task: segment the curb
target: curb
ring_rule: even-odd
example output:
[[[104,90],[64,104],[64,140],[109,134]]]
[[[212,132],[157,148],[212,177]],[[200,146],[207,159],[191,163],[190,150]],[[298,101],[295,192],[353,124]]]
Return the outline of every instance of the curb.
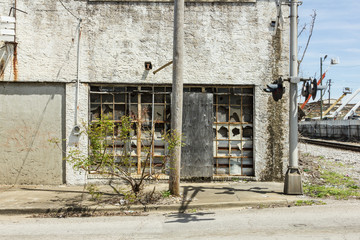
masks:
[[[144,206],[136,205],[125,207],[127,206],[101,206],[97,207],[89,206],[60,207],[48,208],[21,208],[23,209],[16,208],[0,209],[0,215],[25,215],[50,213],[73,212],[124,212],[129,211],[140,212],[178,212],[182,213],[187,210],[194,209],[202,210],[207,209],[223,209],[240,208],[247,207],[266,208],[274,206],[279,207],[287,207],[294,203],[297,200],[288,200],[285,199],[281,200],[257,201],[230,202],[214,203],[191,203],[187,206],[183,206],[178,204],[164,205],[150,205]]]

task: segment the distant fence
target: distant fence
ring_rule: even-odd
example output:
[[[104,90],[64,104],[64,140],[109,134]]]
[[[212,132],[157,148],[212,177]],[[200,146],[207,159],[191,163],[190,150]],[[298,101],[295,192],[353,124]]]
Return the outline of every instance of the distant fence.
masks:
[[[299,122],[299,132],[302,136],[312,138],[317,138],[330,139],[344,141],[351,141],[360,142],[360,120],[322,120],[324,121],[319,121]]]

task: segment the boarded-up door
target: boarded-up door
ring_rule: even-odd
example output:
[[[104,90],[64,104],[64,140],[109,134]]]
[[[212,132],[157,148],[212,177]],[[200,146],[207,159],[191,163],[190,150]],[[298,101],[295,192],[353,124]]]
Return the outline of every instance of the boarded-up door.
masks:
[[[213,173],[213,135],[212,131],[213,115],[213,94],[207,93],[184,93],[183,102],[183,132],[185,145],[182,149],[181,170],[181,177],[212,177]]]
[[[64,183],[63,170],[64,164],[62,151],[50,140],[60,140],[64,138],[64,105],[65,89],[63,84],[4,83],[0,83],[0,134],[1,138],[0,145],[0,184],[53,184],[55,185]]]

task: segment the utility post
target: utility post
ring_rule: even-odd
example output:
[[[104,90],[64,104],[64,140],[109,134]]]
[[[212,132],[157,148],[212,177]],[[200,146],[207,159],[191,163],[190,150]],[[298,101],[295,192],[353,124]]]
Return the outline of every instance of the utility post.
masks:
[[[330,95],[331,83],[332,79],[329,79],[328,81],[329,85],[328,94],[329,92],[328,99],[328,107],[329,109],[331,105],[330,102]]]
[[[298,115],[297,92],[297,85],[299,81],[297,69],[298,62],[297,57],[297,39],[298,29],[297,31],[298,23],[298,0],[292,0],[290,3],[290,70],[290,96],[289,121],[289,151],[290,149],[289,158],[290,156],[288,169],[285,176],[284,191],[285,194],[293,194],[298,195],[303,193],[302,187],[301,176],[298,165]]]
[[[182,120],[183,98],[183,64],[184,32],[183,28],[184,22],[184,0],[175,0],[174,5],[174,27],[173,50],[173,79],[172,88],[171,111],[171,128],[181,139],[182,133]],[[181,152],[181,144],[174,147],[174,149],[170,164],[169,187],[170,193],[178,197],[180,194],[180,174]]]
[[[322,70],[323,62],[326,60],[327,56],[326,54],[324,57],[320,57],[320,79],[321,83],[320,81],[321,86],[323,85],[322,81],[323,81],[322,77],[323,73],[323,68]],[[323,116],[323,90],[321,90],[320,101],[320,120],[322,120]]]

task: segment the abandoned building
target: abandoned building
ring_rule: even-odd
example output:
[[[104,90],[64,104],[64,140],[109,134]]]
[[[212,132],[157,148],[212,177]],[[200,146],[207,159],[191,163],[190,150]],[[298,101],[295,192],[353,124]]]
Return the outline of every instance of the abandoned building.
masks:
[[[167,149],[161,135],[170,129],[172,81],[173,27],[173,2],[168,0],[148,1],[75,0],[49,1],[44,0],[32,1],[4,0],[0,3],[1,27],[0,126],[0,184],[83,184],[89,181],[95,181],[96,177],[73,169],[72,165],[64,160],[65,153],[73,147],[79,148],[86,155],[88,151],[88,140],[84,134],[79,134],[83,125],[108,114],[116,124],[123,115],[131,115],[136,126],[131,135],[131,157],[136,163],[141,163],[144,151],[142,141],[147,140],[152,147],[152,169],[161,166]],[[188,177],[209,177],[213,179],[223,179],[236,177],[257,180],[282,180],[288,163],[288,121],[289,117],[288,84],[283,98],[276,102],[263,89],[265,85],[280,77],[289,75],[289,7],[276,0],[190,0],[185,2],[184,85],[183,129],[186,142],[182,159]],[[154,140],[149,139],[144,130],[151,128],[154,132]],[[50,140],[54,139],[65,139],[58,149]],[[199,151],[201,143],[207,146],[206,151]],[[114,158],[118,154],[114,144]],[[198,169],[193,174],[190,169]]]

